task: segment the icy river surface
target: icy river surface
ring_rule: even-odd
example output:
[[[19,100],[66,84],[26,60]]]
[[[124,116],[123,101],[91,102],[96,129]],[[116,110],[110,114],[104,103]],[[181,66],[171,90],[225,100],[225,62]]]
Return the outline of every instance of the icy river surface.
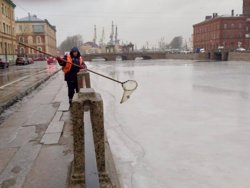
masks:
[[[103,96],[105,108],[105,127],[123,187],[130,188],[250,188],[250,62],[206,62],[161,60],[151,61],[98,62],[91,62],[89,68],[123,81],[130,79],[138,81],[139,87],[127,102],[121,105],[122,87],[116,83],[91,74],[93,88]]]

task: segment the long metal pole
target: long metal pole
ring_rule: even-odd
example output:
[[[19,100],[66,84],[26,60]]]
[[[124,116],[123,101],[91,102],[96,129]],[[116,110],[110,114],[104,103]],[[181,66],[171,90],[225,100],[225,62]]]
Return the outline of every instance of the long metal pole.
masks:
[[[125,83],[120,81],[107,76],[94,71],[87,68],[86,70],[92,73],[105,78],[121,84],[123,84]],[[50,56],[56,58],[56,56],[50,54],[42,51],[30,46],[23,43],[19,42],[19,44],[25,47],[32,49],[48,56]],[[76,64],[72,63],[72,65],[80,68],[80,66]],[[62,59],[62,61],[67,62],[66,60]]]

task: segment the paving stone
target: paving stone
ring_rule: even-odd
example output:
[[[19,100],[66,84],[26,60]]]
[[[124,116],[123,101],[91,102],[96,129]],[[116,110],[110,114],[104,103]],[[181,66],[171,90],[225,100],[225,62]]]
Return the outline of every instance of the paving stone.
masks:
[[[54,117],[52,121],[60,121],[62,116],[63,112],[59,111],[61,112],[57,112]]]
[[[62,111],[60,112],[65,112],[69,111],[69,103],[65,101],[61,102],[61,103],[58,110],[59,112]]]
[[[10,148],[21,147],[26,144],[32,140],[34,140],[37,138],[36,127],[32,126],[33,127],[21,127],[17,128],[15,127],[5,128],[1,128],[0,131],[0,149]]]
[[[61,134],[62,133],[47,133],[49,134],[45,134],[42,139],[41,142],[42,144],[49,145],[54,144],[58,144]]]
[[[26,181],[23,187],[21,188],[66,188],[67,186],[67,179],[69,168],[70,165],[73,157],[73,153],[69,153],[65,154],[65,150],[64,146],[56,145],[52,145],[48,146],[43,146],[32,168],[32,169],[26,179]]]
[[[23,188],[22,187],[27,175],[32,167],[33,163],[37,157],[38,154],[41,148],[40,144],[29,143],[24,146],[23,146],[17,151],[15,155],[4,170],[3,171],[0,176],[0,187]]]
[[[0,150],[0,173],[2,172],[9,162],[16,152],[17,150],[17,148],[7,148],[9,149],[4,149]]]
[[[45,133],[45,134],[54,133],[62,133],[64,125],[64,121],[60,121],[56,122],[57,121],[53,122],[53,120],[48,127]]]
[[[42,105],[34,106],[34,110],[32,117],[24,124],[27,125],[36,125],[45,124],[49,124],[52,119],[54,116],[57,110],[53,105],[54,104],[46,104]]]

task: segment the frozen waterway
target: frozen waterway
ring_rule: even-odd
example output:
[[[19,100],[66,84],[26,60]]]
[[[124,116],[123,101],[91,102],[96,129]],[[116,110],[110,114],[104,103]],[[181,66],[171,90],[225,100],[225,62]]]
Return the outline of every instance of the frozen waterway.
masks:
[[[94,69],[120,80],[134,79],[138,81],[139,85],[138,89],[127,103],[120,105],[122,90],[120,85],[92,75],[94,88],[103,95],[105,106],[105,124],[107,133],[124,187],[129,188],[231,188],[239,187],[244,188],[250,188],[250,62],[201,62],[160,60],[162,61],[147,61],[112,63],[105,62],[91,63],[90,68]]]

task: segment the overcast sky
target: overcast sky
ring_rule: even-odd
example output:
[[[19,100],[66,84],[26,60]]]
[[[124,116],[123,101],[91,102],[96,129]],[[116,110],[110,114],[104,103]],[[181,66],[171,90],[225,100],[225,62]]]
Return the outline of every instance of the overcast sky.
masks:
[[[230,14],[232,9],[234,9],[237,15],[242,13],[242,4],[243,0],[211,0],[207,1],[203,0],[12,0],[17,4],[16,13],[16,17],[21,18],[27,16],[28,12],[35,14],[40,18],[49,20],[49,22],[57,27],[57,41],[58,45],[68,36],[76,34],[81,34],[85,42],[93,40],[93,31],[94,25],[97,25],[98,35],[100,38],[102,27],[105,27],[106,39],[108,41],[110,33],[112,20],[118,25],[119,35],[119,39],[125,42],[134,42],[139,48],[148,41],[151,46],[156,46],[161,37],[165,37],[168,42],[175,36],[181,35],[187,40],[192,36],[192,25],[203,20],[206,15],[210,15],[214,12],[217,12],[221,15]]]

